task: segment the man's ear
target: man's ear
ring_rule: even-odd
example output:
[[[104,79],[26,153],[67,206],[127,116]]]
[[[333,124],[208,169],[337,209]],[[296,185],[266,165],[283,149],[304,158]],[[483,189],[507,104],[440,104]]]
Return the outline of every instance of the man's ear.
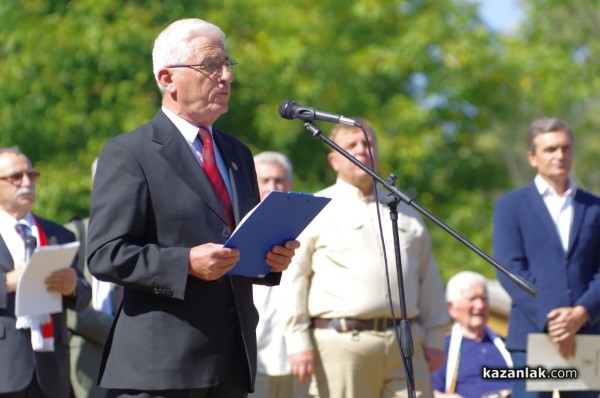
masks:
[[[337,173],[338,171],[338,167],[339,157],[333,152],[329,152],[327,156],[328,163],[329,163],[333,170]]]
[[[160,85],[163,89],[165,91],[169,92],[173,92],[174,89],[175,91],[175,86],[172,77],[171,71],[166,68],[162,68],[164,69],[160,69],[157,73],[157,79]]]
[[[450,315],[452,319],[455,319],[454,312],[455,314],[455,308],[454,303],[450,301],[446,301],[447,306],[449,315]]]
[[[527,153],[527,158],[530,165],[536,170],[538,165],[536,156],[533,152],[529,151]]]

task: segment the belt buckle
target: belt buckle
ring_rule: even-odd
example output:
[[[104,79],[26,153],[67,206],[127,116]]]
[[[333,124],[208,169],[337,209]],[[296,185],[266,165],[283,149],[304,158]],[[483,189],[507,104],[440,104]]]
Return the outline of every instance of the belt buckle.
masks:
[[[339,318],[339,330],[342,332],[348,332],[349,330],[348,325],[346,319],[347,318]]]
[[[374,318],[373,321],[373,330],[377,331],[381,331],[384,330],[384,323],[385,323],[383,318]],[[380,326],[380,321],[384,321],[382,323]]]

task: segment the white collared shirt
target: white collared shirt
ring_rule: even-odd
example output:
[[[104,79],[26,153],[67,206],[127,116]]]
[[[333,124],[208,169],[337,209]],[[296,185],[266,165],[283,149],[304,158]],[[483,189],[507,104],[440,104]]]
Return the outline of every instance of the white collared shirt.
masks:
[[[24,257],[25,253],[23,238],[20,236],[15,227],[18,222],[28,225],[31,229],[32,234],[37,240],[39,246],[39,232],[32,215],[29,211],[22,220],[17,220],[12,216],[3,210],[0,210],[0,234],[11,254],[13,259],[14,265],[16,267],[23,263],[25,259]]]
[[[569,240],[573,214],[573,201],[576,191],[576,184],[571,180],[569,180],[569,187],[563,196],[559,196],[555,189],[545,180],[541,176],[537,175],[534,180],[534,182],[539,193],[541,195],[554,223],[558,234],[565,252],[568,251]]]

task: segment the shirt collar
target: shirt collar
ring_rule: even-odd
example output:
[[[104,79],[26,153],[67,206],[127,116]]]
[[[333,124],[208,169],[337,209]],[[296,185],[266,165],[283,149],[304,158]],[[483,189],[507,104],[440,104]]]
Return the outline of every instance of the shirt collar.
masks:
[[[375,197],[373,193],[368,195],[364,195],[364,194],[360,189],[353,185],[337,177],[336,184],[343,194],[352,198],[358,200],[365,202],[369,202],[374,201]],[[379,189],[378,186],[378,191],[379,199],[384,198],[388,194],[387,190]]]
[[[558,196],[558,195],[554,188],[545,180],[538,174],[534,179],[534,183],[538,192],[542,196]],[[576,192],[577,187],[575,182],[571,179],[569,179],[569,187],[565,193],[565,197],[574,197]]]
[[[13,225],[13,226],[19,222],[26,224],[30,227],[31,227],[32,229],[35,224],[31,212],[28,212],[21,220],[17,220],[11,215],[5,211],[1,209],[0,210],[0,223],[4,225]]]
[[[199,126],[197,126],[184,119],[170,110],[164,106],[162,106],[162,110],[168,118],[172,121],[183,136],[191,145],[194,142],[198,135]],[[203,126],[210,131],[212,136],[212,126]]]

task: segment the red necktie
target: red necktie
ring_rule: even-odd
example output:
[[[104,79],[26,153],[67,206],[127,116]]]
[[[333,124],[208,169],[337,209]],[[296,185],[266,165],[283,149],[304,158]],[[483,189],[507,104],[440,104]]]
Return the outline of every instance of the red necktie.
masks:
[[[202,161],[204,170],[212,185],[214,190],[218,197],[220,205],[226,217],[228,225],[232,231],[235,227],[232,204],[228,191],[217,166],[211,133],[205,128],[201,127],[199,130],[199,138],[203,144],[202,149]]]

